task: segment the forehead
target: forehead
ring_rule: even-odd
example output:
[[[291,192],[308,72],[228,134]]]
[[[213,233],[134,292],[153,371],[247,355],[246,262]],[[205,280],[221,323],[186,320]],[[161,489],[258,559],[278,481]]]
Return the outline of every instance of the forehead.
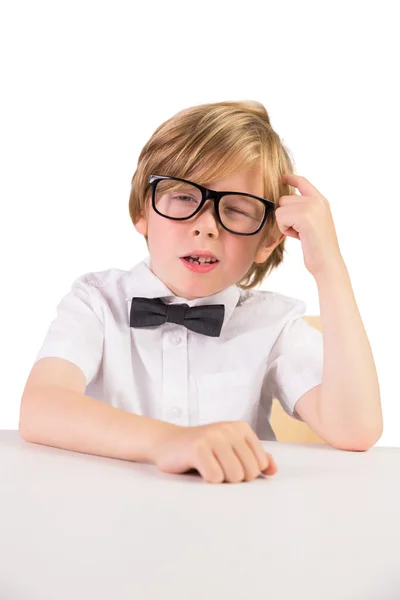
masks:
[[[203,184],[206,187],[219,191],[227,190],[228,191],[241,191],[255,194],[256,195],[262,195],[263,186],[263,178],[260,168],[252,167],[236,171],[224,177],[207,182]]]

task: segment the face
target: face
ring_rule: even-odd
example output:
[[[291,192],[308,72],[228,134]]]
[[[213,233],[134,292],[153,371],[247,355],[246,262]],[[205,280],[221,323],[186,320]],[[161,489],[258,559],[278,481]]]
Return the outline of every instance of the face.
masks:
[[[284,235],[273,241],[267,239],[264,244],[260,244],[263,231],[251,236],[240,236],[225,230],[219,223],[215,214],[213,200],[208,200],[200,212],[190,219],[182,221],[174,221],[157,214],[150,205],[146,217],[141,218],[134,224],[137,231],[143,235],[147,235],[151,270],[176,296],[190,300],[214,294],[238,282],[247,272],[253,263],[263,263],[282,240]],[[250,168],[234,173],[224,178],[208,182],[205,187],[218,191],[227,190],[252,194],[263,197],[263,183],[260,169]],[[202,250],[211,252],[219,261],[210,272],[194,272],[183,258]],[[269,242],[270,246],[264,245]]]

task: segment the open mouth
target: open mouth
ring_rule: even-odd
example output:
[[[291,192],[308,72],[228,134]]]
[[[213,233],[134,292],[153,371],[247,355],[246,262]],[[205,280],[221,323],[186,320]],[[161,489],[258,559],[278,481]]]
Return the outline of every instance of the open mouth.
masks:
[[[210,265],[215,264],[219,262],[218,259],[202,257],[188,256],[186,256],[181,258],[185,259],[184,260],[192,264],[199,265]]]

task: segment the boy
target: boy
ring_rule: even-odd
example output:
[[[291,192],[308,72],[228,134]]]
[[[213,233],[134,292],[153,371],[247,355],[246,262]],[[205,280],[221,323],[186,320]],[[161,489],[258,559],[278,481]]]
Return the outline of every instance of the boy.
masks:
[[[276,396],[290,415],[309,424],[312,429],[334,447],[365,451],[381,436],[382,420],[378,382],[373,358],[352,291],[347,271],[340,253],[328,202],[306,179],[293,174],[293,165],[262,104],[247,102],[222,102],[185,109],[159,126],[142,150],[132,182],[128,211],[137,231],[145,237],[150,256],[127,272],[116,269],[83,275],[74,282],[70,293],[62,299],[27,382],[21,403],[20,432],[25,440],[77,451],[130,460],[154,462],[163,472],[180,473],[195,468],[207,482],[235,482],[252,480],[261,473],[272,475],[278,470],[271,455],[265,452],[259,439],[276,440],[269,423],[272,399]],[[323,335],[301,319],[306,309],[304,302],[272,292],[252,290],[274,268],[282,262],[286,234],[301,240],[306,268],[314,275],[318,287]],[[297,187],[302,195],[290,194],[290,186]]]

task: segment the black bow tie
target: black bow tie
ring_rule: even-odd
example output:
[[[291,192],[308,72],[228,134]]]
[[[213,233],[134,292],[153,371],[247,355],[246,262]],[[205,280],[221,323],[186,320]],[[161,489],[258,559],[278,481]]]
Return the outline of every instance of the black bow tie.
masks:
[[[146,327],[157,326],[167,322],[170,322],[182,325],[191,330],[208,336],[219,337],[224,318],[225,309],[223,304],[205,305],[190,307],[186,304],[175,304],[167,305],[159,298],[151,299],[139,297],[134,297],[132,300],[130,314],[130,327]]]

